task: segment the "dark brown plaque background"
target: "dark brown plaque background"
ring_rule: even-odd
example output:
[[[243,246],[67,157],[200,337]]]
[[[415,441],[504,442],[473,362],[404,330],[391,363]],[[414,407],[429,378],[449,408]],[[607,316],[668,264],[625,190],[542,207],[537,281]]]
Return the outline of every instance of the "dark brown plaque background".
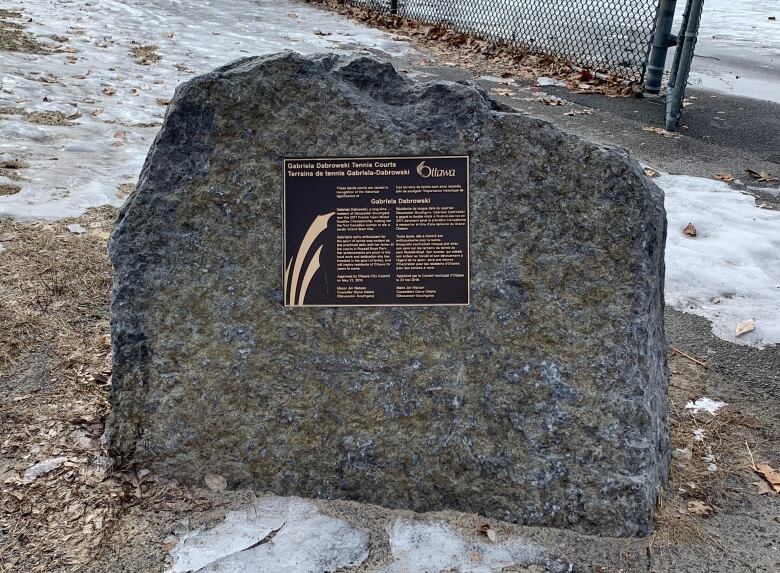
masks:
[[[469,304],[469,164],[466,156],[421,157],[315,158],[284,159],[284,262],[283,279],[286,306],[379,306],[460,305]]]

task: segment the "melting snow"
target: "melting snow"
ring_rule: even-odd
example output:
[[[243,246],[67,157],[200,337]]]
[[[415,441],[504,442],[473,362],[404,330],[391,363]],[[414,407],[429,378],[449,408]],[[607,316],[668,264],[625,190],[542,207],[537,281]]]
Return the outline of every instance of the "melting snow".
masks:
[[[680,310],[702,316],[711,321],[713,333],[722,339],[741,344],[758,345],[780,343],[780,212],[757,207],[753,197],[736,191],[723,182],[697,177],[663,175],[653,180],[664,190],[668,222],[668,237],[666,247],[666,303]],[[754,330],[739,337],[735,335],[736,325],[749,318],[756,318],[757,324]],[[685,236],[681,229],[692,222],[698,232],[696,237]]]
[[[117,187],[123,183],[134,183],[165,114],[165,103],[179,83],[241,57],[279,52],[289,48],[303,53],[379,51],[400,56],[411,51],[406,43],[393,40],[391,35],[355,24],[344,18],[287,0],[237,0],[219,3],[160,0],[91,2],[87,1],[52,3],[48,0],[26,0],[20,5],[27,29],[39,42],[54,47],[61,45],[51,35],[68,37],[59,49],[68,51],[47,55],[0,52],[0,108],[14,108],[16,113],[0,115],[0,157],[28,162],[31,167],[20,170],[22,192],[0,198],[0,215],[22,218],[53,218],[77,216],[90,207],[108,204],[118,206]],[[28,122],[19,112],[60,112],[70,125],[50,125]],[[143,66],[129,50],[153,44],[162,60]],[[0,177],[0,184],[9,182]]]
[[[697,413],[701,411],[707,412],[714,416],[721,408],[727,405],[725,402],[717,401],[707,397],[703,397],[694,401],[690,401],[686,404],[685,408],[693,413]]]
[[[457,571],[463,573],[491,573],[512,565],[543,565],[549,558],[543,547],[518,537],[500,539],[495,543],[465,537],[450,526],[442,523],[429,523],[416,521],[396,520],[390,532],[390,543],[393,562],[379,571],[383,573],[438,573],[444,571]]]
[[[255,573],[318,573],[338,570],[362,563],[368,556],[368,536],[338,519],[322,514],[313,502],[297,498],[287,498],[268,496],[245,508],[229,513],[223,522],[210,529],[185,534],[172,551],[174,566],[168,573],[200,572],[241,573],[248,571]]]

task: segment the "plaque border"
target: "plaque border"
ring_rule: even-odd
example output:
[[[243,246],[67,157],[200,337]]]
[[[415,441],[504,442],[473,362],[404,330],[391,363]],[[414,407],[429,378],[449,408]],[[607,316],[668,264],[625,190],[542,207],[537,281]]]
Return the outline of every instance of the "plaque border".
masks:
[[[282,252],[281,267],[282,305],[285,309],[290,308],[298,309],[307,308],[377,308],[400,307],[463,307],[471,305],[471,266],[470,229],[471,225],[470,212],[470,155],[432,155],[428,156],[364,156],[342,157],[282,157]],[[286,167],[287,161],[321,161],[358,160],[382,160],[385,159],[420,159],[424,160],[439,159],[466,159],[466,204],[467,226],[466,233],[467,299],[466,303],[407,303],[385,304],[315,304],[292,305],[287,303],[285,278],[286,242]]]

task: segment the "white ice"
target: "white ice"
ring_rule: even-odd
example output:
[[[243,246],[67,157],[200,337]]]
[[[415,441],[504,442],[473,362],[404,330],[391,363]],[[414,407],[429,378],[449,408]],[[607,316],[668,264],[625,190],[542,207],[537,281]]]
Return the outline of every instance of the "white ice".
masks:
[[[314,503],[299,498],[267,496],[250,505],[229,513],[223,521],[212,528],[183,534],[171,553],[175,563],[168,573],[200,572],[241,573],[249,571],[256,573],[316,573],[339,570],[359,565],[368,557],[368,535],[349,526],[346,522],[321,513]]]
[[[498,538],[494,544],[485,537],[481,539],[463,535],[447,524],[398,519],[394,522],[389,533],[392,558],[392,562],[385,567],[380,569],[380,573],[439,573],[445,571],[456,571],[462,573],[491,573],[515,565],[524,567],[544,564],[546,553],[544,547],[517,536]]]
[[[687,402],[685,408],[692,413],[697,413],[703,411],[708,413],[714,416],[720,409],[727,405],[725,402],[719,401],[707,397],[703,397],[693,401]]]
[[[666,246],[666,303],[679,310],[705,317],[712,322],[713,333],[720,338],[736,343],[760,346],[780,343],[780,211],[758,208],[753,197],[739,192],[721,181],[685,176],[662,175],[654,180],[664,191],[668,222],[668,236]],[[756,319],[756,329],[739,337],[735,333],[737,324],[748,319]],[[691,222],[697,230],[697,237],[685,236],[682,231]]]
[[[313,502],[295,497],[280,497],[269,495],[228,514],[224,520],[210,528],[177,534],[178,542],[170,552],[174,563],[168,573],[182,573],[191,571],[231,573],[250,571],[254,573],[320,573],[326,571],[346,571],[363,563],[369,556],[369,536],[341,520],[322,513]],[[458,571],[462,573],[490,573],[511,566],[545,565],[550,553],[542,546],[517,535],[499,536],[494,543],[475,532],[469,536],[446,524],[397,519],[388,526],[390,561],[376,569],[378,573],[438,573],[442,571]]]
[[[230,2],[192,2],[161,0],[52,2],[48,0],[26,0],[22,3],[3,3],[3,9],[22,8],[26,29],[45,45],[61,46],[51,35],[67,36],[58,53],[50,55],[24,54],[0,51],[0,107],[22,108],[26,111],[60,111],[69,116],[78,115],[71,126],[53,126],[31,123],[17,115],[0,115],[0,158],[24,160],[30,167],[19,171],[28,179],[19,183],[23,191],[9,196],[0,196],[0,215],[22,218],[53,218],[77,216],[88,208],[108,204],[118,206],[117,187],[123,183],[134,183],[165,114],[165,103],[180,82],[241,57],[273,53],[289,49],[303,53],[330,52],[352,53],[370,51],[399,55],[411,52],[407,43],[394,40],[391,35],[353,23],[337,15],[287,0],[234,0]],[[149,65],[137,64],[129,49],[143,45],[157,45],[163,60]],[[0,177],[0,184],[9,182]]]

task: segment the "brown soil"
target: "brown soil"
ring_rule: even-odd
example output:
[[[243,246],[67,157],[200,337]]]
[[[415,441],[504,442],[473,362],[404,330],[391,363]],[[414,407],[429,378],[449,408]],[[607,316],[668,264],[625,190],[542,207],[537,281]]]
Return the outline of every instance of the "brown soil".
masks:
[[[21,187],[16,185],[8,184],[0,184],[0,196],[5,196],[17,194],[21,191]],[[0,176],[2,173],[0,170]]]
[[[81,115],[77,113],[69,116],[59,111],[38,111],[28,112],[21,108],[9,107],[0,108],[0,116],[7,115],[14,115],[23,117],[27,121],[31,123],[59,126],[69,126],[74,125],[73,120],[77,119]]]
[[[36,40],[32,35],[25,31],[22,23],[17,21],[22,18],[22,12],[15,10],[0,9],[0,51],[5,51],[44,54],[50,52],[47,48]]]
[[[142,65],[149,65],[159,61],[163,58],[157,53],[158,46],[154,45],[141,45],[139,46],[135,46],[130,49],[131,54],[136,58],[136,62]]]
[[[30,165],[15,159],[14,160],[0,161],[0,177],[4,177],[13,181],[22,181],[24,178],[20,170],[30,167],[28,166]]]

